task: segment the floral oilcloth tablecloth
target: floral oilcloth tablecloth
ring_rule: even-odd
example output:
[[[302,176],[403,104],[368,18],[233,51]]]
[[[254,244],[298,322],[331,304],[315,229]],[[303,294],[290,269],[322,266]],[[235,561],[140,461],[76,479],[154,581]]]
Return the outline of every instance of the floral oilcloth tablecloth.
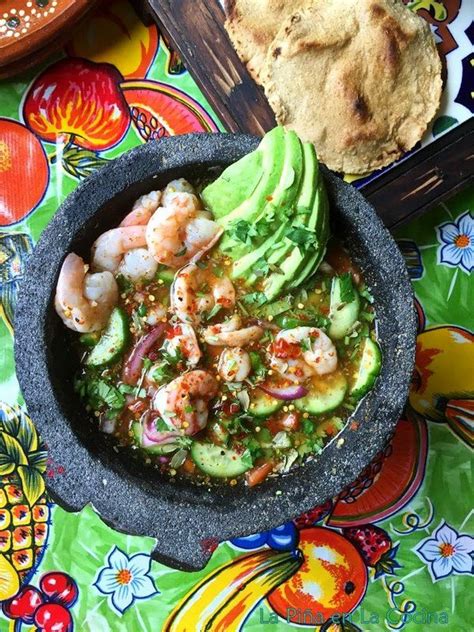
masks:
[[[416,295],[419,324],[416,364],[409,404],[391,443],[342,494],[298,519],[266,533],[221,544],[210,540],[200,544],[214,552],[207,568],[197,573],[180,572],[151,560],[152,539],[121,534],[106,526],[91,506],[74,515],[48,501],[43,480],[63,475],[74,463],[51,462],[23,405],[14,370],[12,323],[18,289],[26,261],[42,231],[62,201],[87,174],[135,145],[171,134],[222,129],[219,122],[177,56],[153,27],[144,27],[126,0],[115,0],[104,5],[78,30],[62,52],[31,73],[0,83],[0,571],[0,631],[147,631],[200,632],[308,629],[365,631],[446,629],[458,632],[472,630],[472,565],[474,516],[471,507],[474,401],[473,288],[474,248],[474,188],[466,189],[395,233],[407,263]],[[470,0],[416,0],[411,7],[431,22],[449,71],[442,108],[427,141],[469,117],[473,109],[471,41],[474,37]]]

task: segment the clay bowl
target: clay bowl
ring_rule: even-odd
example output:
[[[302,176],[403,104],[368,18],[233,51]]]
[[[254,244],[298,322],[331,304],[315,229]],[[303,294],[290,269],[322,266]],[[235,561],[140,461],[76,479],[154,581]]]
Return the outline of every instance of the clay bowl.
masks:
[[[0,79],[22,72],[28,68],[41,62],[56,48],[60,47],[71,35],[71,26],[77,27],[78,23],[97,2],[97,0],[3,0],[1,4],[0,17]]]
[[[259,139],[246,135],[198,134],[151,142],[129,152],[88,178],[69,196],[43,234],[27,267],[16,312],[16,369],[28,410],[48,445],[51,457],[65,468],[65,474],[47,480],[50,493],[59,504],[76,512],[90,502],[105,521],[120,531],[157,538],[153,557],[175,567],[197,569],[203,567],[210,555],[201,544],[208,538],[223,540],[272,528],[332,497],[353,480],[390,439],[405,402],[413,366],[416,329],[411,286],[401,254],[372,208],[354,188],[323,169],[331,203],[334,233],[344,235],[374,297],[379,339],[383,354],[382,372],[371,392],[361,402],[353,416],[360,424],[348,424],[340,436],[344,441],[330,443],[321,456],[283,477],[270,480],[255,488],[221,486],[209,489],[167,479],[130,456],[130,451],[115,452],[113,440],[98,431],[73,390],[73,378],[78,362],[71,350],[71,335],[54,311],[53,300],[58,273],[64,257],[71,249],[88,260],[91,244],[100,233],[116,225],[140,195],[160,187],[174,178],[209,179],[256,147]]]

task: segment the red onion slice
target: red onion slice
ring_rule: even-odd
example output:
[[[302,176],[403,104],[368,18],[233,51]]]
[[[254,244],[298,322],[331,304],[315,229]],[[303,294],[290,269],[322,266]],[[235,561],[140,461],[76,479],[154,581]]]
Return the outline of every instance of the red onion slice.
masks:
[[[154,419],[148,418],[142,424],[143,431],[142,438],[142,443],[143,447],[150,447],[156,445],[163,445],[173,443],[176,438],[180,436],[179,432],[175,431],[158,431],[154,422]]]
[[[308,393],[307,389],[300,385],[293,385],[286,387],[276,387],[264,385],[258,385],[263,391],[277,399],[282,400],[295,400],[304,397]]]
[[[163,334],[165,329],[165,323],[161,323],[141,338],[131,351],[124,365],[122,373],[122,379],[124,383],[131,385],[136,384],[140,377],[143,365],[143,360]]]

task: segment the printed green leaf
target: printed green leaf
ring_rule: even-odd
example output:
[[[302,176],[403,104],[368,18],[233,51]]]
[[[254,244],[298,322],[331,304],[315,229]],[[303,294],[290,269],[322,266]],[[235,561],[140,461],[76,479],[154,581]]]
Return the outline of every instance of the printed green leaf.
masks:
[[[102,166],[108,163],[108,160],[89,150],[76,147],[73,146],[66,150],[62,157],[62,165],[66,172],[78,179],[86,177]]]
[[[44,473],[46,471],[47,461],[47,451],[43,450],[39,450],[29,454],[28,457],[29,465],[37,469],[40,473]]]
[[[16,410],[7,404],[1,401],[0,406],[0,419],[1,425],[6,432],[11,435],[16,436],[18,432],[20,425],[20,421]]]
[[[34,451],[38,449],[38,435],[35,427],[30,417],[22,411],[20,421],[20,425],[19,430],[17,434],[17,438],[25,452],[28,454],[29,452]]]
[[[458,123],[458,120],[454,117],[443,115],[436,119],[433,125],[432,132],[434,137],[436,137],[443,133],[448,129]]]
[[[19,465],[17,469],[18,474],[22,483],[23,492],[30,506],[33,506],[37,501],[45,492],[45,483],[42,475],[36,468],[25,465]]]
[[[5,458],[8,458],[10,463],[13,463],[17,465],[26,465],[28,461],[21,445],[17,439],[5,432],[0,432],[1,443],[0,446],[0,454],[5,455]]]

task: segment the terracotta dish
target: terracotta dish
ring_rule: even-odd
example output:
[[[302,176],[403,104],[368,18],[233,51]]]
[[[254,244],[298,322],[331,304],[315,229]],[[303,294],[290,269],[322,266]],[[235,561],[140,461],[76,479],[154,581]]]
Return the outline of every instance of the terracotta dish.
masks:
[[[3,0],[0,9],[0,79],[16,74],[41,61],[56,47],[60,46],[68,37],[70,32],[68,27],[75,24],[95,5],[97,0]]]

